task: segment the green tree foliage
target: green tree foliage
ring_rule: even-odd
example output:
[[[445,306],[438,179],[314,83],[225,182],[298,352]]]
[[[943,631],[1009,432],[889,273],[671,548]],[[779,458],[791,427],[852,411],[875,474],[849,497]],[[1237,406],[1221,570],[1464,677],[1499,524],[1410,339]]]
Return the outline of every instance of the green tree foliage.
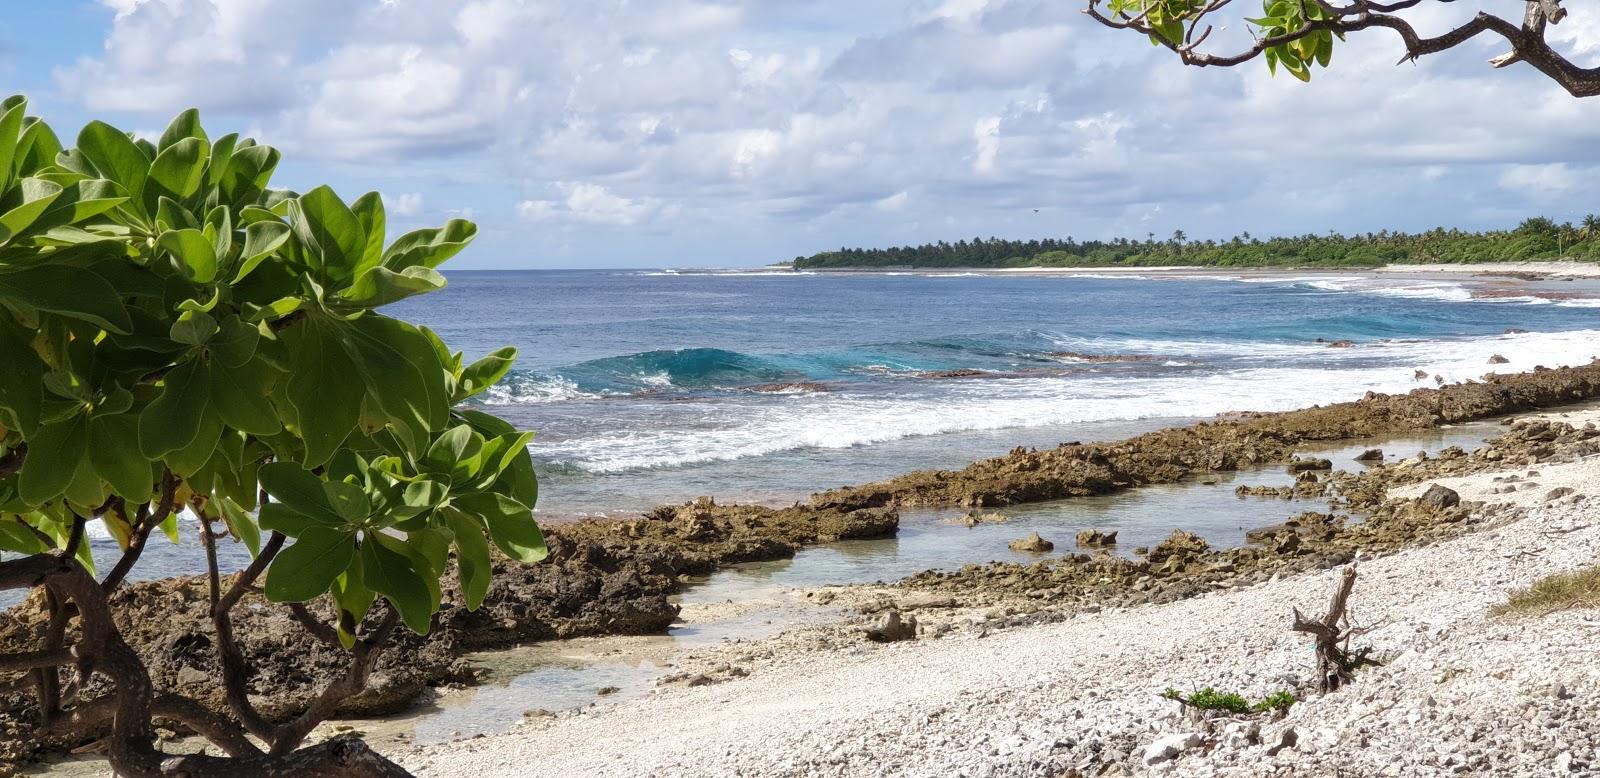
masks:
[[[1331,234],[1255,239],[1247,232],[1226,241],[1188,239],[1181,229],[1169,241],[1125,239],[1078,241],[1071,238],[1020,241],[988,238],[879,249],[844,248],[795,259],[794,266],[800,269],[863,267],[1001,268],[1008,267],[1130,267],[1184,265],[1239,267],[1303,266],[1373,266],[1394,263],[1460,263],[1552,259],[1600,261],[1600,216],[1590,215],[1578,227],[1541,217],[1527,219],[1514,230],[1474,232],[1440,228],[1420,233],[1382,232],[1351,235]]]
[[[538,489],[524,433],[493,416],[460,405],[504,376],[516,353],[508,348],[469,363],[431,331],[381,314],[380,306],[445,287],[437,267],[471,243],[477,227],[461,219],[387,240],[384,204],[375,192],[348,202],[326,186],[299,193],[268,187],[280,152],[234,134],[210,138],[193,110],[180,114],[154,142],[92,121],[69,148],[15,96],[0,107],[0,548],[0,586],[51,582],[8,577],[4,568],[70,552],[86,574],[95,571],[83,525],[99,521],[125,552],[101,586],[115,587],[157,524],[175,532],[178,509],[198,517],[208,543],[230,535],[265,564],[265,594],[276,603],[302,603],[329,595],[337,606],[336,635],[351,648],[369,612],[380,602],[410,629],[424,634],[441,602],[440,579],[453,556],[467,607],[478,607],[488,587],[491,544],[513,560],[535,563],[547,553],[532,512]]]

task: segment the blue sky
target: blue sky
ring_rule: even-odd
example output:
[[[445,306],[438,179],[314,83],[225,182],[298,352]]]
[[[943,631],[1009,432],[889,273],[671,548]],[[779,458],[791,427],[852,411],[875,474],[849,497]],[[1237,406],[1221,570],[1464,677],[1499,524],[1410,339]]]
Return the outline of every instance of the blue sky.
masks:
[[[464,214],[480,223],[482,238],[453,267],[753,266],[844,245],[891,245],[980,236],[1085,238],[1185,231],[1191,236],[1504,226],[1534,212],[1569,220],[1600,209],[1600,99],[1573,100],[1523,66],[1494,72],[1483,61],[1500,52],[1488,39],[1398,68],[1399,42],[1384,30],[1353,39],[1307,87],[1255,64],[1233,69],[1186,69],[1134,37],[1097,27],[1069,0],[560,0],[6,0],[0,39],[0,77],[67,139],[91,116],[135,132],[157,133],[174,112],[196,105],[213,133],[241,130],[285,150],[276,184],[304,189],[326,181],[350,199],[372,188],[384,193],[394,224],[409,228]],[[1584,65],[1600,62],[1600,8],[1574,3],[1552,39]],[[1422,30],[1433,33],[1499,1],[1467,0],[1418,8]]]

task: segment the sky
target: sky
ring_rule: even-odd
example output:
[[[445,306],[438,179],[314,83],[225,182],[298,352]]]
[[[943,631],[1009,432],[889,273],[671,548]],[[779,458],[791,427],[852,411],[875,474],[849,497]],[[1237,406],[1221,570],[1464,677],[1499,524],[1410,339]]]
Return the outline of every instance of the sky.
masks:
[[[1352,36],[1309,84],[1269,75],[1260,61],[1232,69],[1187,67],[1135,35],[1099,27],[1072,0],[44,0],[0,0],[0,81],[68,140],[91,118],[154,137],[179,110],[197,106],[212,136],[238,130],[284,150],[275,185],[303,191],[328,182],[349,201],[368,190],[382,192],[394,231],[470,217],[482,230],[477,244],[451,263],[455,268],[756,266],[844,246],[888,246],[970,238],[1165,236],[1180,228],[1192,238],[1512,225],[1532,213],[1569,221],[1600,208],[1600,98],[1573,99],[1525,65],[1493,71],[1484,62],[1506,48],[1487,38],[1398,67],[1401,43],[1386,29]],[[1574,2],[1550,38],[1582,65],[1600,64],[1600,4]],[[1416,8],[1420,31],[1439,33],[1481,8],[1505,11],[1505,0],[1465,0]],[[1245,31],[1237,20],[1213,40],[1237,45]]]

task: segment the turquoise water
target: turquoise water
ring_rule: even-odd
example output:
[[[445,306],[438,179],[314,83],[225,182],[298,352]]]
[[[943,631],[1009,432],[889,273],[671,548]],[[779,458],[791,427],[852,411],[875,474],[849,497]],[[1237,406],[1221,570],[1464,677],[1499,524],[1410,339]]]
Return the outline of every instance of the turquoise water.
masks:
[[[781,505],[821,488],[885,477],[921,467],[953,467],[1021,445],[1052,446],[1064,440],[1117,438],[1181,420],[1235,410],[1280,410],[1416,387],[1415,368],[1454,381],[1481,376],[1492,353],[1512,360],[1502,371],[1587,361],[1600,326],[1600,289],[1592,282],[1521,282],[1491,279],[1333,274],[1182,277],[1072,277],[1013,274],[862,274],[533,271],[456,273],[445,292],[393,306],[393,314],[426,323],[471,356],[508,343],[521,349],[520,367],[490,394],[491,409],[538,433],[533,449],[545,487],[539,508],[546,517],[629,513],[703,494]],[[1330,348],[1319,340],[1352,340],[1353,348]]]

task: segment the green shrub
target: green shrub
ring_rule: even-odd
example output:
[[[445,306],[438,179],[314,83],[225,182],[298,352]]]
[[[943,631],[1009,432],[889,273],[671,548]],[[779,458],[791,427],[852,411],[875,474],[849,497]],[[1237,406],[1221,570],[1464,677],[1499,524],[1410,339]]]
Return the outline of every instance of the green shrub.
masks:
[[[1173,688],[1168,688],[1161,694],[1164,698],[1176,701],[1187,707],[1201,710],[1220,711],[1235,714],[1245,714],[1255,712],[1285,710],[1297,701],[1290,691],[1280,691],[1272,694],[1253,704],[1240,694],[1233,692],[1220,692],[1209,686],[1185,696]]]
[[[184,757],[198,773],[225,773],[288,758],[310,727],[262,722],[241,686],[249,673],[232,642],[229,609],[264,575],[264,593],[275,603],[298,604],[330,596],[338,616],[320,630],[351,651],[354,665],[369,660],[396,622],[424,634],[441,602],[440,580],[453,557],[466,606],[477,608],[489,587],[491,544],[515,561],[538,562],[547,552],[531,512],[538,490],[525,434],[492,415],[459,406],[506,374],[516,353],[509,347],[468,363],[429,330],[381,314],[380,306],[445,287],[437,267],[471,243],[477,227],[461,219],[386,241],[385,208],[376,192],[347,202],[326,186],[303,193],[268,188],[280,152],[233,134],[210,138],[193,110],[180,114],[154,142],[92,121],[67,148],[43,122],[26,115],[23,97],[0,103],[0,553],[0,588],[45,587],[64,602],[52,615],[80,620],[70,653],[59,635],[47,638],[31,670],[57,678],[57,665],[76,664],[108,676],[119,713],[110,754],[119,774],[152,775],[163,757],[152,744],[149,678],[113,660],[123,649],[105,597],[124,579],[155,527],[175,534],[177,513],[185,508],[200,520],[206,545],[224,536],[247,545],[256,563],[229,584],[209,553],[218,647],[235,719],[269,746],[270,757],[244,739],[218,744],[241,761],[226,767],[215,757]],[[124,552],[98,583],[84,529],[100,522]],[[39,703],[47,716],[63,714],[59,697],[46,693]],[[329,688],[335,699],[360,691],[357,684]]]

